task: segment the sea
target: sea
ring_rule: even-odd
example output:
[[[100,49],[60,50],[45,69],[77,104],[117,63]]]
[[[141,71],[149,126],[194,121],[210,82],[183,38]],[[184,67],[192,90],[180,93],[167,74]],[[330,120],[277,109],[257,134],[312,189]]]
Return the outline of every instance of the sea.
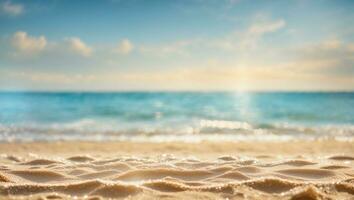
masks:
[[[0,92],[0,142],[25,141],[54,141],[69,140],[92,141],[146,141],[155,142],[178,141],[189,142],[212,141],[261,141],[318,140],[326,139],[345,140],[354,140],[354,92]]]

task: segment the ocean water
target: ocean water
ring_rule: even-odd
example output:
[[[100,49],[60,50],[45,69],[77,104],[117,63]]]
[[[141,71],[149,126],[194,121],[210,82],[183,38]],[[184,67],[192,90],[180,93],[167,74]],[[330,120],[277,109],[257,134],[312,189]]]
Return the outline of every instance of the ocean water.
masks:
[[[15,92],[0,92],[0,141],[75,140],[122,140],[145,141],[183,141],[192,142],[204,140],[225,140],[229,141],[248,140],[276,140],[317,139],[332,138],[340,140],[352,140],[354,136],[354,93],[288,93],[284,92],[274,93],[207,92],[139,92],[101,93],[65,93]]]

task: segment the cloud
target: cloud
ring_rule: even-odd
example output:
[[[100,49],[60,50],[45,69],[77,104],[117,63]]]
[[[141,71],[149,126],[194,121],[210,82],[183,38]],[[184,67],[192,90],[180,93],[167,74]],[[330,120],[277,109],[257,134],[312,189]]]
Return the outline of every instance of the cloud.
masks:
[[[246,51],[257,48],[260,41],[265,34],[273,33],[280,30],[286,26],[286,22],[282,19],[274,20],[270,20],[266,17],[262,16],[264,17],[259,17],[250,24],[246,30],[236,32],[223,38],[212,41],[211,45],[224,50],[229,50],[233,51],[237,50]]]
[[[262,35],[266,33],[269,33],[274,32],[282,28],[286,25],[285,21],[282,19],[278,20],[269,22],[265,21],[261,22],[257,22],[249,27],[248,32],[250,34]]]
[[[164,82],[168,82],[171,87],[161,89],[202,89],[221,90],[225,89],[264,90],[354,90],[354,58],[353,43],[346,43],[337,39],[330,39],[318,43],[310,44],[303,44],[300,48],[292,49],[273,49],[272,52],[277,56],[271,57],[265,52],[258,54],[264,50],[251,53],[249,58],[243,59],[235,55],[235,58],[230,61],[221,59],[217,60],[212,60],[208,63],[204,63],[200,62],[196,65],[188,64],[171,70],[155,72],[131,73],[127,73],[118,77],[115,75],[106,75],[107,80],[125,81],[127,83],[139,80],[146,87],[154,87],[152,83],[160,87]],[[272,23],[272,28],[263,29],[257,33],[263,34],[279,29],[280,25],[274,26],[279,23]],[[151,89],[160,89],[159,87]]]
[[[64,67],[70,65],[77,65],[81,64],[86,66],[90,63],[94,63],[93,59],[86,59],[94,54],[94,48],[90,46],[77,37],[70,37],[57,40],[49,40],[43,35],[31,35],[25,31],[17,31],[9,37],[4,37],[3,41],[0,38],[0,60],[4,60],[14,64],[15,65],[21,65],[42,68],[46,66],[59,66]],[[112,56],[109,48],[105,48],[100,52],[104,55]],[[94,61],[104,63],[104,58],[100,57]]]
[[[114,50],[114,52],[118,53],[119,54],[123,54],[125,55],[130,53],[134,50],[134,46],[131,41],[127,39],[123,39]]]
[[[240,52],[243,54],[245,54],[252,50],[256,49],[261,41],[264,35],[276,32],[280,30],[286,26],[286,21],[283,19],[270,20],[268,16],[258,16],[251,22],[249,26],[244,29],[231,32],[220,37],[202,38],[195,38],[175,41],[168,43],[156,45],[147,45],[141,46],[140,51],[148,54],[157,56],[172,55],[189,55],[191,51],[200,50],[198,51],[203,51],[207,49],[219,53],[220,50],[232,52]]]
[[[43,36],[39,36],[38,38],[29,36],[26,32],[20,31],[18,31],[12,36],[11,43],[14,48],[22,53],[31,54],[37,53],[43,51],[47,45],[47,41],[45,37]]]
[[[20,15],[24,13],[24,6],[21,4],[17,4],[13,3],[10,1],[4,1],[4,2],[0,4],[0,12],[4,13],[11,16],[16,16]]]
[[[64,58],[70,55],[70,54],[82,57],[87,57],[91,56],[93,52],[93,48],[89,46],[85,43],[79,38],[75,37],[67,38],[63,40],[59,41],[48,41],[45,36],[30,36],[27,32],[23,31],[17,31],[7,40],[14,50],[13,52],[9,51],[9,56],[13,59],[25,59],[35,58],[39,62],[42,60],[47,60],[51,58],[53,62],[59,61]],[[5,46],[3,49],[6,50]]]
[[[253,22],[246,31],[240,34],[239,35],[239,39],[238,37],[239,44],[238,48],[241,48],[241,50],[250,50],[254,49],[259,46],[258,45],[260,41],[265,34],[269,34],[278,31],[286,26],[286,24],[285,20],[281,19],[275,20],[270,20],[266,18],[268,17],[261,17]]]
[[[33,85],[37,88],[48,87],[43,89],[94,90],[214,90],[333,90],[354,90],[354,60],[352,48],[353,44],[348,44],[338,40],[326,40],[319,43],[307,44],[297,49],[279,50],[275,52],[281,59],[285,55],[292,54],[293,56],[284,60],[275,58],[269,62],[265,61],[270,57],[252,53],[253,59],[240,60],[237,56],[230,60],[218,59],[206,59],[194,63],[188,62],[184,64],[176,63],[169,63],[160,68],[148,69],[145,60],[140,64],[139,68],[120,68],[115,66],[114,68],[107,68],[101,63],[91,65],[95,67],[99,65],[101,70],[95,68],[95,74],[86,69],[92,61],[89,62],[82,71],[62,71],[48,72],[33,68],[25,73],[16,74],[4,73],[0,75],[9,80],[18,80],[25,81],[29,85]]]
[[[67,43],[68,41],[69,48],[71,51],[82,56],[87,57],[91,56],[93,49],[86,44],[82,41],[81,40],[81,39],[76,37],[66,39]]]

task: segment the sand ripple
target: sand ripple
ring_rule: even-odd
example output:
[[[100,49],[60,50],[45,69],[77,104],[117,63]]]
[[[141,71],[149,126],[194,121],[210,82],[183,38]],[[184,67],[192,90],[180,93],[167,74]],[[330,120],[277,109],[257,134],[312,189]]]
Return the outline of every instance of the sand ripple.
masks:
[[[351,156],[334,156],[326,158],[284,158],[278,159],[267,156],[257,156],[253,158],[225,156],[209,160],[187,159],[170,156],[143,157],[139,158],[131,157],[97,157],[86,155],[63,158],[34,158],[8,159],[17,158],[16,154],[1,157],[0,180],[0,195],[6,197],[17,198],[38,198],[55,199],[76,197],[97,199],[102,198],[119,198],[134,197],[142,199],[170,198],[191,199],[200,198],[219,199],[270,199],[291,199],[295,200],[304,199],[349,199],[354,197],[354,178],[349,174],[353,174],[353,161]]]

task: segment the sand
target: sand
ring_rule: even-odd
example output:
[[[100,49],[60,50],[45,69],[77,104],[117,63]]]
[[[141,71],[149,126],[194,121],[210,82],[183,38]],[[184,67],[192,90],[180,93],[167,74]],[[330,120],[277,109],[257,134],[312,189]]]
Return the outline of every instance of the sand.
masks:
[[[212,142],[190,143],[106,142],[44,142],[22,143],[0,143],[0,199],[95,199],[116,198],[139,199],[290,199],[294,200],[307,199],[354,199],[354,142],[343,142],[331,140],[315,141],[271,142]]]

